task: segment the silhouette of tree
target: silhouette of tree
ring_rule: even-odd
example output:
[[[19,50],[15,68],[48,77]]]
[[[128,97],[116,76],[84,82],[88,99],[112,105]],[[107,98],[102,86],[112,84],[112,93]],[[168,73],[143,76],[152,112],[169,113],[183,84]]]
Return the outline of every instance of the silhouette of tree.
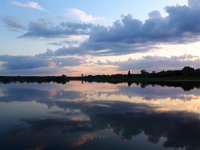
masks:
[[[141,70],[141,74],[144,75],[149,73],[145,70]]]
[[[66,74],[65,76],[63,73],[62,78],[66,78]]]
[[[191,67],[187,66],[185,67],[184,67],[181,71],[184,76],[193,76],[197,73],[195,73],[195,69]]]
[[[132,76],[131,75],[131,72],[129,70],[128,72],[128,77]]]

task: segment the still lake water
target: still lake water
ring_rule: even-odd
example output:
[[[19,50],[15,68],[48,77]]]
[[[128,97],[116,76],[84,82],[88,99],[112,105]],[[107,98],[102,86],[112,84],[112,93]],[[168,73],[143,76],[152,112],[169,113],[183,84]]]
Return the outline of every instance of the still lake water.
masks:
[[[131,150],[172,150],[176,149],[185,150],[200,150],[200,89],[195,88],[189,91],[185,91],[181,88],[154,86],[141,87],[133,83],[130,87],[126,84],[90,83],[83,83],[74,81],[64,85],[52,83],[33,84],[21,83],[0,84],[0,150],[72,150]]]

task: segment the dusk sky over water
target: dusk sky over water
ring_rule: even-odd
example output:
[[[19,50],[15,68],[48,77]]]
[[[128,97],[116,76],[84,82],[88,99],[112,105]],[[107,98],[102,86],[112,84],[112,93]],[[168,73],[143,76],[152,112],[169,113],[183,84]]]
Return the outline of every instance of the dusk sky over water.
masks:
[[[0,11],[0,75],[56,75],[65,74],[71,76],[85,74],[102,74],[127,73],[129,69],[134,73],[138,72],[143,69],[150,71],[156,70],[157,71],[171,69],[180,69],[185,66],[189,66],[197,68],[200,66],[200,0],[149,0],[145,1],[137,0],[103,0],[99,1],[83,0],[29,0],[1,0]]]

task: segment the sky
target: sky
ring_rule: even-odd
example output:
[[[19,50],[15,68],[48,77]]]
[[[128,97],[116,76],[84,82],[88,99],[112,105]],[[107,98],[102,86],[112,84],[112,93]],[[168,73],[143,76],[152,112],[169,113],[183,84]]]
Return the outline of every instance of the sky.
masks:
[[[0,11],[0,75],[58,75],[65,74],[71,76],[78,76],[82,74],[102,74],[125,73],[130,69],[132,73],[136,73],[143,69],[150,71],[158,71],[172,69],[180,69],[185,66],[189,66],[199,68],[200,64],[200,35],[200,0],[149,0],[145,1],[137,0],[103,0],[99,1],[81,0],[1,0]]]

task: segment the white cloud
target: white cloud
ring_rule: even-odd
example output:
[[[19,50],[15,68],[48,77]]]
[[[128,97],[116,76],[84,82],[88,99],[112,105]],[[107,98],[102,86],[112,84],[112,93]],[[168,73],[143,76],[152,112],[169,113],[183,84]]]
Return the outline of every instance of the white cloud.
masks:
[[[90,14],[88,14],[85,12],[79,9],[73,8],[69,9],[68,8],[67,12],[70,16],[74,17],[79,20],[83,22],[89,23],[93,23],[101,21],[105,19],[104,17],[94,16]]]
[[[20,7],[25,7],[35,9],[44,11],[43,10],[45,9],[36,2],[28,2],[26,3],[14,1],[13,3],[12,1],[12,4]]]

